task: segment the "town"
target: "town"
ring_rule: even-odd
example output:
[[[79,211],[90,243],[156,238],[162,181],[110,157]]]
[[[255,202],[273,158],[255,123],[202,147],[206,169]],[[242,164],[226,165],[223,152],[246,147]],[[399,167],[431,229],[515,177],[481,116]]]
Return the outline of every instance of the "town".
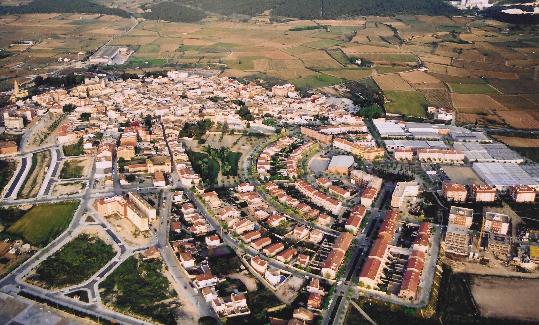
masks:
[[[49,87],[33,95],[15,83],[8,106],[2,109],[4,130],[0,144],[0,157],[11,172],[2,191],[2,212],[12,217],[3,219],[0,247],[0,292],[7,297],[25,297],[95,321],[127,324],[179,322],[192,325],[204,317],[228,324],[344,324],[347,309],[353,308],[358,298],[419,310],[428,308],[437,298],[442,276],[446,271],[539,278],[539,229],[534,227],[539,187],[539,165],[494,139],[481,127],[456,126],[454,111],[445,107],[429,107],[427,119],[410,121],[399,117],[363,118],[357,114],[359,109],[350,99],[319,93],[303,94],[290,84],[263,86],[209,73],[171,70],[159,74],[118,78],[104,74],[86,74],[82,83],[71,88]]]

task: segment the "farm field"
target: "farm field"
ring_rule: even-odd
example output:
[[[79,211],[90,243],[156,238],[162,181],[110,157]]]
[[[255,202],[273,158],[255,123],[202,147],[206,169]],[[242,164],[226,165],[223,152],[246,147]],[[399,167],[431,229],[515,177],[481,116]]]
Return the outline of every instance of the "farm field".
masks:
[[[499,92],[494,88],[488,84],[480,83],[448,83],[448,87],[452,92],[462,94],[498,94]]]
[[[66,202],[51,204],[40,204],[33,207],[21,218],[7,229],[7,232],[14,235],[20,236],[34,245],[43,246],[47,244],[55,238],[67,228],[80,202],[70,201],[72,202]]]
[[[7,77],[0,85],[5,88],[12,84],[12,77],[21,81],[32,72],[30,66],[43,73],[58,67],[57,59],[61,56],[76,60],[78,51],[85,54],[97,49],[113,36],[112,45],[128,46],[135,51],[126,64],[116,68],[130,72],[141,73],[169,68],[211,68],[229,77],[266,79],[276,83],[290,82],[300,89],[327,88],[348,81],[358,81],[373,77],[383,91],[417,91],[416,95],[407,95],[422,103],[400,109],[388,103],[390,112],[406,112],[411,110],[420,115],[418,107],[424,104],[454,107],[457,111],[457,123],[486,123],[491,122],[516,128],[531,128],[539,123],[537,112],[539,105],[539,84],[533,67],[538,58],[539,48],[534,39],[536,30],[526,26],[517,31],[500,22],[475,18],[412,16],[405,15],[393,17],[365,17],[360,19],[267,21],[267,16],[254,17],[250,20],[232,21],[210,17],[197,24],[146,20],[141,20],[132,30],[128,29],[136,23],[127,19],[103,15],[33,14],[0,17],[0,48],[8,48],[11,42],[22,39],[39,40],[34,46],[0,60],[0,74]],[[136,5],[114,0],[106,2],[137,13],[141,10]],[[427,71],[417,71],[417,64],[423,65]],[[361,67],[354,63],[361,58]],[[67,66],[72,69],[76,67],[75,63]]]

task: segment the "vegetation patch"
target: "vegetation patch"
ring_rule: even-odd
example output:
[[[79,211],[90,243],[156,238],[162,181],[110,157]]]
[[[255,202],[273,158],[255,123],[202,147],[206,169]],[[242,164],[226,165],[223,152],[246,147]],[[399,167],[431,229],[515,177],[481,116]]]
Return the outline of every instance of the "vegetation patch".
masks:
[[[217,149],[209,147],[206,147],[205,150],[213,160],[219,160],[221,163],[221,172],[223,176],[238,176],[238,166],[239,160],[241,156],[241,153],[232,151],[228,148],[224,147]]]
[[[125,261],[111,274],[100,284],[101,295],[104,302],[108,305],[112,306],[119,311],[144,317],[165,324],[175,324],[177,301],[175,291],[170,288],[169,282],[162,272],[163,266],[161,260],[143,260],[139,257],[131,256]],[[166,303],[167,298],[172,300]]]
[[[7,229],[7,232],[13,235],[21,237],[30,243],[37,246],[45,246],[53,240],[67,228],[75,212],[79,205],[79,201],[67,202],[37,205],[33,207],[19,219]]]
[[[389,102],[385,104],[385,109],[387,113],[401,114],[406,116],[425,117],[426,115],[426,108],[428,104],[426,100],[421,93],[413,91],[389,91],[384,93]]]
[[[14,161],[8,160],[0,160],[0,193],[1,193],[14,174],[16,168],[16,164]]]
[[[60,178],[64,179],[81,178],[83,175],[84,166],[80,166],[81,162],[76,160],[69,160],[64,162],[62,169],[60,173]]]
[[[188,150],[187,153],[192,166],[195,172],[200,175],[205,184],[212,185],[217,184],[217,180],[219,173],[220,166],[218,161],[209,157],[209,155],[205,153]]]
[[[64,151],[64,155],[69,156],[82,156],[84,153],[83,139],[81,137],[77,143],[65,145],[63,148]]]
[[[188,23],[197,22],[205,18],[206,14],[200,10],[185,6],[177,2],[166,1],[156,4],[150,7],[151,11],[145,12],[143,15],[144,18],[154,20],[164,20],[174,22],[186,22]]]
[[[302,89],[312,89],[324,87],[342,83],[343,81],[342,79],[338,78],[325,74],[320,73],[315,75],[291,80],[291,81],[297,88]]]
[[[85,234],[81,234],[63,247],[57,252],[40,264],[33,275],[28,279],[32,282],[46,288],[54,288],[65,287],[81,283],[89,278],[103,267],[110,260],[114,257],[115,253],[111,245],[107,244],[101,239],[93,235]]]

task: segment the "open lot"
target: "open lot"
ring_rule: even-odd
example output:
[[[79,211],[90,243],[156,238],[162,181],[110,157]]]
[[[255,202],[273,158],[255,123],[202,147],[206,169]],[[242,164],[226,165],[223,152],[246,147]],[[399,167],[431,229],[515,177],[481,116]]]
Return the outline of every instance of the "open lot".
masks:
[[[448,166],[444,166],[443,169],[447,176],[454,182],[461,184],[471,185],[474,184],[484,184],[473,170],[471,167]]]
[[[539,301],[539,282],[535,279],[524,279],[496,277],[473,277],[471,289],[473,296],[478,305],[482,316],[485,317],[502,318],[507,318],[531,321],[535,322],[539,321],[539,309],[536,308],[537,301]]]

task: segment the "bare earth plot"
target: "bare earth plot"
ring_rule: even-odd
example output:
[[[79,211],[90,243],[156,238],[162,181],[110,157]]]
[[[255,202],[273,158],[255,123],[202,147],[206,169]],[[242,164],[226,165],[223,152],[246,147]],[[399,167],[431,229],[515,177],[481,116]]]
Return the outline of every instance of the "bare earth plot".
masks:
[[[481,314],[485,317],[504,318],[508,318],[532,321],[539,321],[539,308],[536,307],[539,300],[539,281],[536,279],[524,279],[493,277],[477,277],[473,279],[472,290],[472,294],[480,309]]]

